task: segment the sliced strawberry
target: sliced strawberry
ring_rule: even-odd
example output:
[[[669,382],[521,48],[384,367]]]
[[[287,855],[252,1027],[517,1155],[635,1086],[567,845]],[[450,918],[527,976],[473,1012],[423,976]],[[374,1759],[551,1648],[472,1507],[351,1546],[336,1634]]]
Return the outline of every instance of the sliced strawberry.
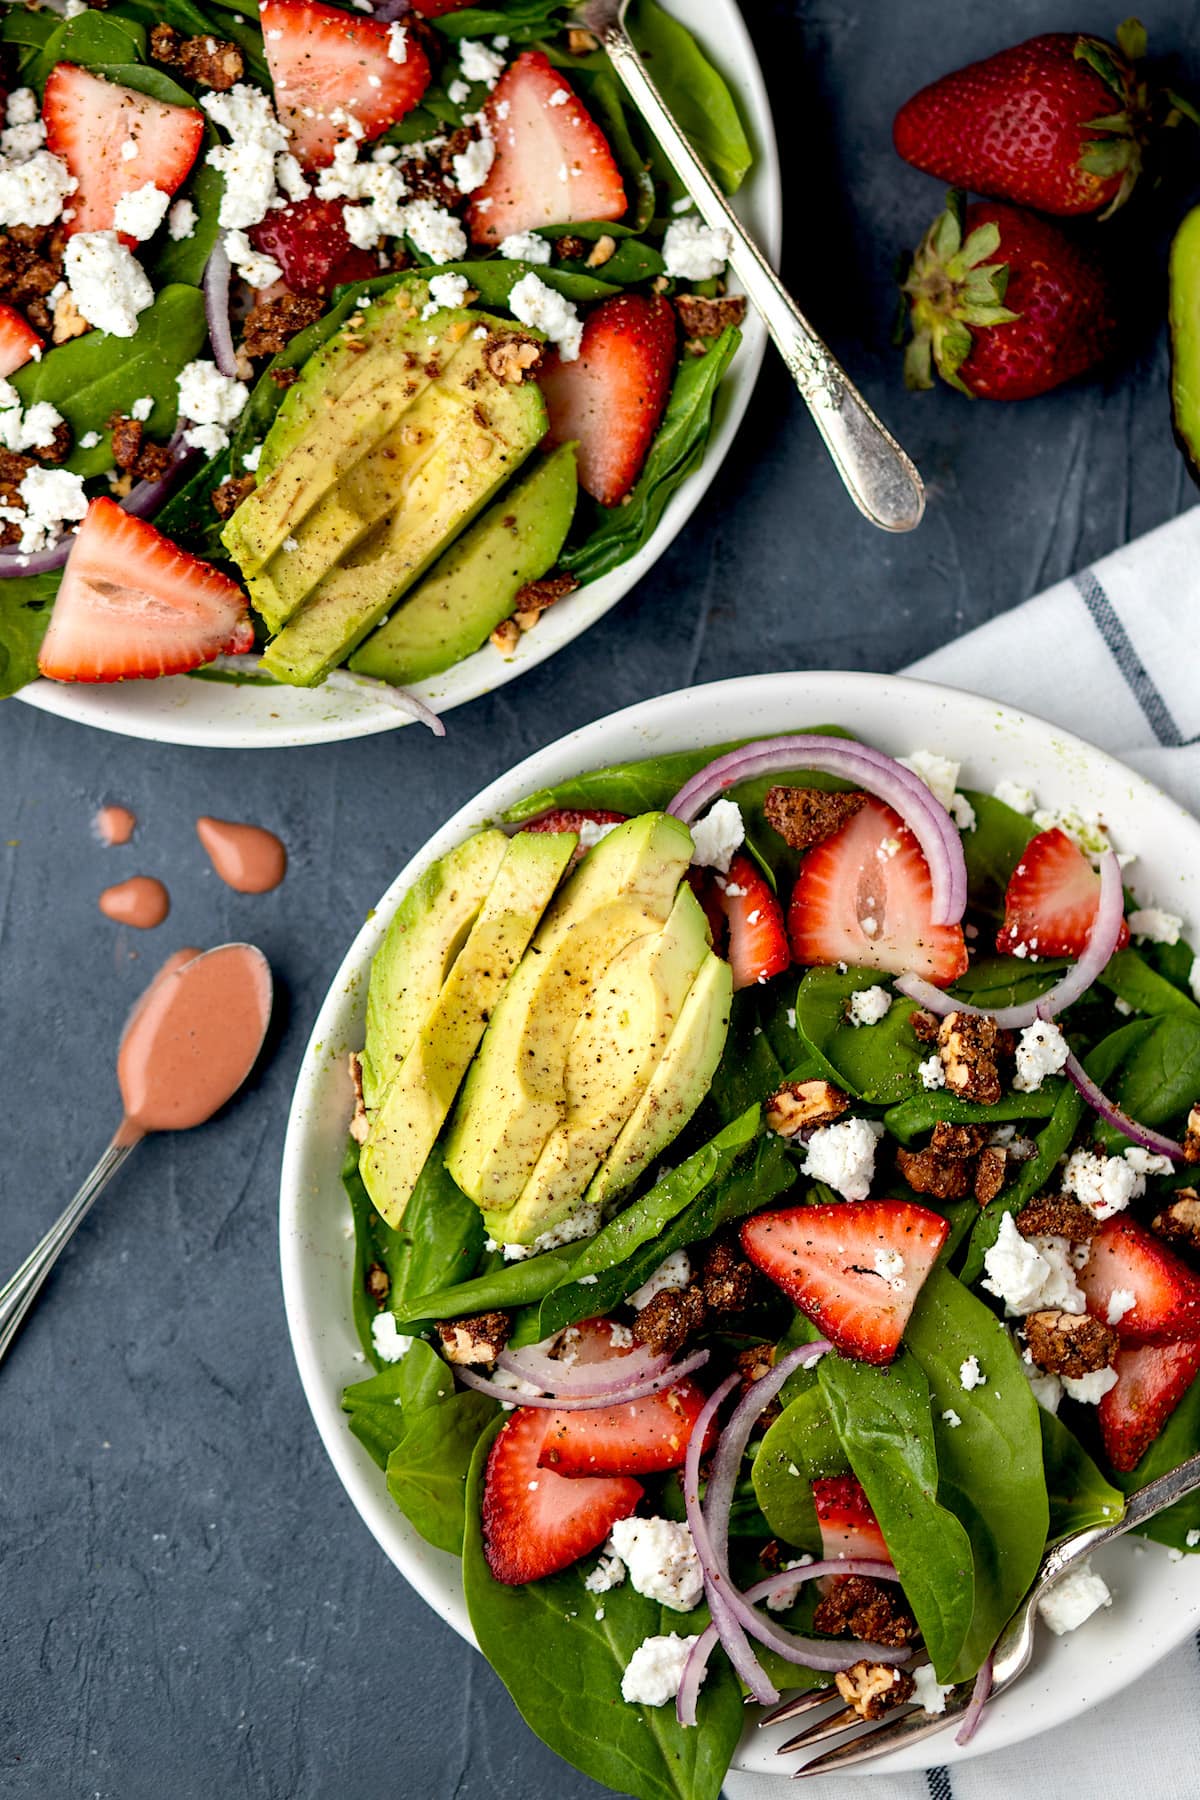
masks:
[[[254,636],[244,595],[234,583],[209,565],[184,552],[146,521],[126,514],[113,500],[104,497],[92,500],[66,564],[38,661],[41,674],[60,681],[104,682],[182,673],[211,661],[218,653],[241,654],[253,648]]]
[[[623,823],[627,815],[602,809],[553,808],[535,820],[522,826],[521,830],[544,833],[579,832],[581,826],[588,823],[598,826]]]
[[[419,103],[430,81],[430,66],[423,50],[410,33],[403,62],[389,56],[390,25],[313,0],[264,0],[260,12],[267,62],[274,87],[277,113],[291,135],[291,147],[303,166],[310,169],[330,164],[336,144],[350,136],[351,120],[358,121],[364,142],[378,137]]]
[[[607,141],[562,73],[553,68],[544,52],[530,50],[519,56],[504,72],[485,105],[485,114],[496,152],[487,180],[471,195],[467,213],[469,233],[476,243],[497,244],[510,235],[550,224],[622,218],[627,206],[620,172]]]
[[[675,1469],[683,1464],[692,1430],[706,1399],[702,1391],[687,1378],[658,1394],[619,1404],[550,1414],[551,1420],[538,1465],[570,1478],[616,1475],[636,1476]]]
[[[878,968],[895,974],[916,972],[938,986],[948,986],[968,969],[965,939],[960,925],[935,925],[931,922],[932,886],[927,863],[913,834],[894,811],[870,797],[853,818],[804,856],[791,898],[787,924],[794,957],[800,963]]]
[[[354,247],[346,230],[343,203],[310,196],[268,213],[265,219],[251,229],[249,235],[256,248],[275,259],[281,267],[285,284],[294,293],[302,295],[324,295],[340,284],[370,279],[381,272],[374,252]]]
[[[714,883],[717,901],[728,924],[727,958],[733,970],[733,988],[738,990],[780,974],[790,966],[791,958],[781,905],[762,872],[747,855],[735,855],[731,861],[728,875]]]
[[[57,63],[46,81],[42,105],[48,149],[65,162],[78,187],[68,199],[67,233],[113,229],[116,204],[125,195],[150,184],[171,195],[182,185],[195,161],[204,136],[205,122],[202,111],[167,103],[102,78],[72,63]],[[137,240],[122,233],[122,241],[131,247]]]
[[[1136,1296],[1135,1306],[1124,1312],[1115,1327],[1124,1345],[1166,1344],[1178,1339],[1200,1340],[1200,1278],[1156,1236],[1122,1213],[1106,1222],[1092,1240],[1090,1256],[1078,1279],[1087,1299],[1088,1311],[1105,1321],[1113,1291],[1123,1288]]]
[[[42,340],[31,328],[21,314],[8,305],[0,304],[0,379],[9,376],[30,361],[36,350],[42,347]]]
[[[722,894],[717,884],[718,876],[714,869],[693,865],[688,870],[685,877],[704,910],[712,943],[718,955],[725,956],[728,938],[728,922],[722,902]]]
[[[943,1217],[911,1202],[887,1199],[786,1208],[762,1213],[744,1222],[739,1233],[747,1256],[846,1354],[877,1365],[892,1361],[918,1293],[948,1234],[949,1225]]]
[[[1116,1359],[1117,1383],[1099,1400],[1098,1417],[1106,1453],[1114,1469],[1125,1474],[1134,1469],[1200,1372],[1200,1342],[1186,1342],[1120,1350]]]
[[[644,1491],[638,1482],[623,1476],[568,1479],[538,1464],[553,1414],[541,1409],[519,1408],[504,1424],[491,1447],[485,1474],[482,1507],[484,1550],[490,1568],[497,1581],[512,1585],[539,1579],[561,1570],[600,1546],[617,1520],[632,1515]]]
[[[1031,839],[1008,883],[1005,898],[1005,919],[995,942],[1000,953],[1022,952],[1038,958],[1082,955],[1094,923],[1100,896],[1100,877],[1079,847],[1060,829],[1054,826]],[[1118,949],[1129,942],[1128,925],[1123,921]]]
[[[568,362],[553,354],[539,379],[550,418],[549,445],[575,441],[580,485],[604,506],[615,506],[630,490],[637,479],[667,403],[675,360],[676,336],[674,312],[666,298],[624,294],[605,299],[589,313],[584,326],[579,357]]]
[[[852,1473],[840,1476],[813,1480],[813,1497],[821,1532],[824,1559],[847,1558],[864,1558],[891,1561],[891,1556],[880,1527],[860,1482]]]

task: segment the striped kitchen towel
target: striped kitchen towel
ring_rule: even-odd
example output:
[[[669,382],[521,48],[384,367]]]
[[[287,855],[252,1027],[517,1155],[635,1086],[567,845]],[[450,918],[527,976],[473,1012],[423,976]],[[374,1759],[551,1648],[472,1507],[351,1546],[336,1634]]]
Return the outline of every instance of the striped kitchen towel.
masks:
[[[1196,508],[1070,579],[916,663],[906,673],[980,693],[1054,721],[1129,763],[1200,815],[1200,508]],[[1095,1800],[1180,1800],[1200,1793],[1200,1645],[1200,1640],[1187,1642],[1117,1700],[1018,1747],[988,1755],[986,1714],[969,1759],[953,1753],[952,1732],[934,1742],[947,1762],[920,1774],[818,1777],[800,1784],[761,1775],[730,1775],[725,1788],[727,1800],[842,1800],[852,1791],[866,1800],[1060,1800],[1083,1793]]]

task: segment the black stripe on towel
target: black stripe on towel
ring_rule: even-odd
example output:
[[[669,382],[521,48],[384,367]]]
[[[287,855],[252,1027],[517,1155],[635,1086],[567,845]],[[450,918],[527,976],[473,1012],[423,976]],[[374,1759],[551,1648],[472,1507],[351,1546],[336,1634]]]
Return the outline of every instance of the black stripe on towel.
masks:
[[[1085,570],[1073,576],[1073,582],[1106,645],[1160,744],[1170,746],[1180,746],[1185,740],[1166,703],[1145,666],[1137,654],[1121,620],[1105,591],[1091,570]]]
[[[926,1774],[930,1800],[953,1800],[953,1790],[947,1768],[940,1766],[928,1770]]]

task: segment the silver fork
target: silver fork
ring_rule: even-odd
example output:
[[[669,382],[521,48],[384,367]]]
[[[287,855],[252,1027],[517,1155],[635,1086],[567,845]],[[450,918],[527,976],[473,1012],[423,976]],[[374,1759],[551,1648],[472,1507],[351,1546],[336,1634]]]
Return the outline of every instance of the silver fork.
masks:
[[[1200,1489],[1200,1458],[1200,1454],[1130,1496],[1120,1520],[1111,1525],[1090,1527],[1060,1542],[1045,1555],[1031,1588],[999,1638],[994,1654],[992,1698],[1011,1686],[1029,1666],[1033,1652],[1038,1602],[1061,1577],[1099,1546],[1118,1537]],[[796,1778],[845,1770],[945,1729],[967,1709],[971,1699],[971,1684],[962,1684],[946,1696],[946,1712],[931,1716],[920,1710],[894,1714],[865,1730],[863,1720],[849,1707],[809,1728],[780,1746],[779,1755],[807,1749],[834,1736],[841,1741],[796,1771]],[[794,1719],[836,1697],[836,1689],[824,1688],[784,1704],[759,1721],[763,1727]]]
[[[783,358],[852,499],[868,520],[889,532],[909,531],[920,522],[925,505],[924,488],[916,467],[873,412],[788,293],[703,166],[671,112],[624,26],[628,0],[583,0],[572,20],[598,38],[625,90],[707,224],[728,232],[733,244],[728,260]]]

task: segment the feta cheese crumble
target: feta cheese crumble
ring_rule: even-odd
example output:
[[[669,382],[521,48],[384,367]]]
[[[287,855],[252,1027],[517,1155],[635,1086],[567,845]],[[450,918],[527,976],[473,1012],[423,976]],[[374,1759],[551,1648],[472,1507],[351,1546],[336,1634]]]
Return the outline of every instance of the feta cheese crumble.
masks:
[[[228,91],[203,94],[199,103],[214,123],[228,133],[231,142],[216,145],[207,152],[205,162],[225,177],[218,218],[221,228],[243,230],[260,222],[271,208],[276,188],[276,157],[289,152],[289,134],[277,119],[271,99],[264,91],[241,81]]]
[[[225,243],[226,251],[240,278],[256,291],[266,288],[282,279],[282,269],[279,263],[269,255],[256,249],[244,231],[232,230],[226,234]]]
[[[415,1338],[399,1333],[395,1315],[389,1311],[383,1311],[376,1314],[372,1320],[371,1329],[373,1347],[382,1361],[389,1364],[400,1361],[412,1347]]]
[[[1061,1071],[1069,1055],[1069,1047],[1058,1025],[1051,1021],[1040,1020],[1024,1028],[1021,1032],[1016,1051],[1016,1072],[1013,1084],[1015,1090],[1022,1092],[1037,1092],[1046,1076]]]
[[[601,1211],[600,1205],[595,1203],[581,1206],[557,1225],[542,1233],[529,1244],[501,1244],[503,1255],[506,1261],[517,1261],[572,1242],[594,1236],[599,1228]]]
[[[723,874],[727,874],[733,856],[745,840],[744,821],[738,804],[728,799],[718,799],[704,816],[690,826],[693,843],[692,865],[713,867]]]
[[[623,1583],[626,1577],[626,1567],[619,1556],[606,1552],[602,1553],[597,1565],[585,1579],[584,1586],[587,1591],[596,1594],[607,1592]]]
[[[955,1429],[961,1426],[962,1422],[961,1417],[952,1407],[943,1411],[941,1415],[942,1419],[950,1428]]]
[[[672,278],[691,281],[703,281],[719,274],[727,261],[732,248],[730,233],[722,227],[710,227],[697,215],[686,215],[672,221],[667,228],[662,245],[665,271]]]
[[[1026,1239],[1019,1233],[1010,1213],[1002,1217],[996,1243],[985,1253],[983,1289],[1004,1301],[1008,1316],[1022,1316],[1036,1310],[1057,1310],[1080,1315],[1086,1310],[1085,1298],[1077,1283],[1068,1239],[1049,1235]]]
[[[922,1084],[927,1091],[935,1091],[945,1087],[945,1070],[939,1055],[936,1052],[919,1064],[918,1071]]]
[[[913,1698],[927,1715],[939,1715],[945,1712],[947,1696],[953,1691],[953,1684],[943,1684],[938,1681],[932,1665],[926,1664],[911,1670],[914,1685]]]
[[[602,823],[589,819],[583,819],[580,824],[577,832],[579,849],[584,850],[593,848],[613,831],[617,829],[619,821]]]
[[[456,274],[433,275],[429,283],[429,298],[420,315],[422,320],[428,319],[440,310],[446,308],[455,308],[463,306],[469,289],[469,283],[466,277]]]
[[[1034,795],[1030,789],[1012,780],[1005,779],[998,782],[993,790],[993,797],[1024,816],[1031,814],[1035,803]]]
[[[987,1378],[981,1369],[977,1356],[973,1354],[961,1362],[959,1370],[960,1386],[964,1391],[969,1392],[986,1384]]]
[[[698,1555],[687,1525],[656,1516],[647,1518],[634,1516],[614,1522],[611,1532],[611,1546],[625,1565],[631,1585],[638,1593],[676,1611],[689,1611],[697,1605],[703,1594],[704,1580]]]
[[[1112,1605],[1112,1596],[1103,1578],[1092,1569],[1090,1558],[1070,1569],[1037,1603],[1040,1616],[1051,1631],[1060,1636],[1078,1628],[1099,1609]]]
[[[699,1636],[680,1637],[672,1632],[668,1635],[647,1637],[633,1654],[622,1676],[621,1688],[622,1696],[627,1703],[660,1706],[676,1698],[688,1657]]]
[[[804,1583],[804,1578],[798,1577],[794,1583],[782,1588],[767,1598],[765,1603],[768,1611],[777,1612],[785,1612],[794,1604]],[[783,1571],[802,1570],[811,1565],[815,1560],[812,1555],[806,1553],[783,1564]]]
[[[1087,1150],[1076,1150],[1068,1160],[1063,1177],[1063,1192],[1076,1198],[1098,1219],[1104,1220],[1125,1209],[1131,1200],[1140,1197],[1145,1191],[1145,1169],[1140,1164],[1146,1153],[1138,1149],[1135,1156],[1110,1156]],[[1172,1166],[1167,1159],[1153,1159],[1167,1171]]]
[[[874,1272],[895,1291],[902,1291],[908,1286],[905,1277],[906,1264],[903,1255],[897,1251],[880,1248],[876,1250],[873,1263]]]
[[[170,207],[167,220],[168,234],[172,241],[178,242],[193,236],[197,220],[196,209],[191,201],[185,197],[175,201]]]
[[[927,786],[936,799],[951,816],[960,830],[967,831],[975,828],[977,816],[966,797],[956,791],[961,764],[929,750],[918,749],[910,757],[896,759]]]
[[[851,996],[849,1010],[849,1022],[853,1027],[870,1026],[879,1023],[891,1009],[892,997],[884,987],[876,985],[865,989],[858,990]]]
[[[34,467],[25,474],[17,487],[22,509],[10,506],[0,507],[0,519],[20,525],[22,535],[18,548],[22,554],[32,554],[56,542],[62,534],[63,527],[84,518],[88,504],[81,477],[65,470]]]
[[[1136,1296],[1133,1291],[1119,1287],[1112,1290],[1105,1315],[1107,1323],[1112,1326],[1118,1325],[1123,1317],[1136,1306]]]
[[[408,53],[407,28],[398,21],[393,21],[389,24],[387,47],[387,54],[390,60],[398,64],[404,64],[407,60]]]
[[[808,1140],[805,1173],[812,1180],[824,1182],[848,1200],[857,1201],[868,1198],[873,1178],[876,1150],[885,1129],[880,1122],[857,1118],[853,1118],[817,1128]]]
[[[504,57],[478,40],[466,39],[460,42],[459,49],[461,71],[465,79],[471,82],[484,82],[490,90],[494,87],[504,68]]]
[[[548,286],[534,273],[529,272],[514,285],[509,294],[509,308],[517,319],[544,333],[549,340],[556,345],[563,362],[575,361],[579,356],[583,328],[576,307],[554,289]]]
[[[419,251],[428,256],[436,264],[460,260],[466,255],[468,246],[465,230],[453,214],[428,199],[419,199],[408,204],[403,211],[401,230]],[[377,221],[385,217],[376,198],[375,207]],[[390,232],[391,226],[384,223],[381,228]]]
[[[129,408],[129,416],[132,420],[144,423],[150,418],[154,408],[154,398],[150,395],[144,395],[135,400]]]
[[[160,227],[170,204],[170,196],[151,182],[122,195],[115,205],[113,217],[115,229],[140,241],[149,240]]]
[[[524,231],[507,236],[499,245],[499,256],[505,259],[545,265],[550,262],[552,253],[552,242],[532,231]]]
[[[184,434],[184,442],[205,451],[210,457],[219,454],[229,442],[227,427],[239,418],[248,398],[248,389],[244,383],[220,373],[213,361],[201,359],[187,364],[178,376],[179,416],[190,423]]]
[[[75,191],[77,183],[62,160],[45,150],[39,150],[25,160],[16,162],[7,157],[0,157],[0,228],[51,225],[60,217],[66,197]]]
[[[136,333],[138,315],[153,303],[154,293],[150,281],[134,256],[120,241],[115,231],[79,232],[70,238],[64,255],[64,272],[76,309],[89,324],[114,336],[131,339]]]
[[[641,1286],[628,1296],[627,1303],[637,1311],[642,1310],[657,1293],[669,1289],[677,1289],[686,1287],[691,1277],[691,1264],[686,1252],[682,1249],[673,1252],[667,1257]]]
[[[452,165],[455,183],[462,194],[469,194],[484,184],[490,171],[495,155],[495,144],[489,136],[484,135],[472,140],[463,152],[452,155]]]
[[[1115,1368],[1107,1367],[1089,1373],[1081,1377],[1061,1376],[1063,1387],[1069,1397],[1083,1404],[1097,1404],[1116,1384],[1118,1376]]]
[[[1173,946],[1178,943],[1183,927],[1183,918],[1158,908],[1136,909],[1128,915],[1129,928],[1134,937],[1141,941],[1146,941]]]

